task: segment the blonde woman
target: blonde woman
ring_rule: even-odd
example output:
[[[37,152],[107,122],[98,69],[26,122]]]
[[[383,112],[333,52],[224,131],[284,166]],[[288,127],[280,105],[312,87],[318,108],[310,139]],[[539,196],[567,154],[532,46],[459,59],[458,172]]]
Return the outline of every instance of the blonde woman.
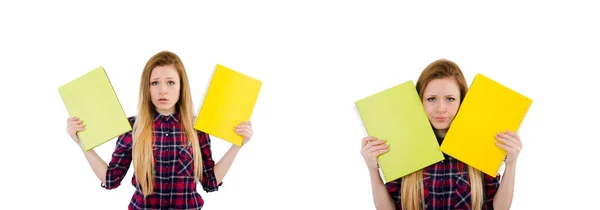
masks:
[[[109,164],[100,158],[97,153],[92,150],[83,153],[95,174],[101,182],[101,186],[107,189],[118,188],[133,161],[134,171],[132,183],[136,190],[129,204],[129,209],[201,209],[204,203],[196,188],[196,183],[200,182],[206,192],[217,191],[221,183],[241,147],[232,145],[219,162],[215,164],[212,158],[209,135],[194,129],[193,124],[194,119],[190,87],[184,65],[178,56],[172,52],[162,51],[151,57],[147,63],[142,73],[139,91],[138,115],[128,118],[133,130],[118,137],[115,150]],[[84,119],[73,117],[68,119],[67,125],[67,131],[73,140],[80,145],[77,132],[85,129]],[[253,132],[250,122],[243,122],[233,129],[244,138],[242,146],[249,141],[252,136]]]
[[[370,136],[363,138],[361,152],[369,170],[374,202],[377,209],[403,209],[407,210],[436,209],[485,209],[509,209],[512,202],[517,158],[522,147],[521,139],[517,133],[507,131],[496,134],[496,145],[508,152],[505,161],[505,170],[500,184],[500,176],[492,177],[481,172],[451,157],[446,155],[444,160],[386,184],[381,181],[376,157],[390,150],[384,139],[380,139]],[[416,88],[424,107],[426,113],[440,145],[457,113],[467,91],[467,85],[464,77],[459,67],[453,62],[442,59],[429,64],[422,72],[416,84]]]

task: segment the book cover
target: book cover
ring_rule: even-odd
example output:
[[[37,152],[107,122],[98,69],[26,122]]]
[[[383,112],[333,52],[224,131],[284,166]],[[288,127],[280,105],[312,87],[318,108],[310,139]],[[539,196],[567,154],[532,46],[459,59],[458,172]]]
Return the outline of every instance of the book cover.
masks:
[[[477,74],[474,79],[455,118],[452,123],[444,140],[441,146],[441,150],[445,153],[491,176],[495,177],[506,155],[506,151],[495,144],[497,141],[495,137],[496,133],[507,130],[517,132],[532,102],[529,98],[481,74]]]
[[[86,126],[85,130],[78,132],[79,139],[86,152],[132,129],[106,73],[104,67],[99,67],[60,87],[59,92],[71,118],[75,116],[80,118]]]
[[[379,156],[378,161],[386,183],[390,182],[440,161],[444,159],[443,155],[440,149],[434,133],[426,114],[413,82],[411,80],[354,102],[364,127],[368,135],[387,140],[390,150],[386,153]]]
[[[263,82],[256,79],[218,64],[217,64],[201,107],[193,128],[240,146],[244,137],[235,133],[234,127],[245,121],[249,122]]]

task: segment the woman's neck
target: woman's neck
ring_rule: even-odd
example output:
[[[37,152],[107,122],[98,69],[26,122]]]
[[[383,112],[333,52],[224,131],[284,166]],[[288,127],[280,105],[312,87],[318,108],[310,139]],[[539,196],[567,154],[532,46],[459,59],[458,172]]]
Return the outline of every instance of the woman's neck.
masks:
[[[169,110],[164,109],[166,110],[160,109],[155,110],[162,115],[167,116],[172,115],[175,111],[175,109],[167,109]]]
[[[448,129],[435,129],[434,131],[437,138],[443,138],[441,139],[445,138],[446,135],[448,131]]]

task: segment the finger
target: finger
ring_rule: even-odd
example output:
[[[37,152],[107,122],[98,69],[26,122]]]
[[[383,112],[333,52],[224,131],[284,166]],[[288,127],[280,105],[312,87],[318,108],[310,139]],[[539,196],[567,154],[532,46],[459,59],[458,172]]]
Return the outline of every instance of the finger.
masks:
[[[496,142],[496,145],[501,148],[505,150],[507,152],[511,151],[511,148],[508,146],[498,142]]]
[[[389,147],[387,148],[375,151],[373,154],[377,156],[381,156],[379,155],[384,154],[388,152],[389,152],[390,148]]]
[[[362,147],[363,147],[368,143],[373,140],[376,140],[376,138],[371,136],[366,136],[368,137],[363,137],[362,140]]]
[[[382,154],[389,152],[389,149],[379,149],[381,150],[377,150],[370,153],[367,153],[365,157],[368,159],[377,160],[378,157]]]
[[[68,122],[73,121],[80,121],[81,119],[77,117],[71,117],[67,119]]]
[[[363,140],[368,141],[376,140],[378,138],[376,137],[371,136],[370,136],[363,137]]]
[[[386,143],[386,140],[382,139],[378,139],[380,140],[376,140],[368,142],[367,146],[368,145],[371,145],[376,146]]]
[[[236,129],[249,129],[249,126],[247,125],[241,124],[235,127],[233,128]]]
[[[72,120],[74,121],[70,121],[66,124],[71,125],[77,125],[83,123],[81,120]]]
[[[517,138],[519,137],[511,136],[512,137],[508,140],[515,144],[518,147],[516,148],[521,148],[522,146],[522,142]]]
[[[377,150],[372,153],[375,157],[377,157],[388,152],[389,150],[389,148],[384,148],[386,149]]]
[[[513,137],[515,140],[520,141],[521,141],[519,134],[516,132],[508,131],[507,134]]]
[[[241,128],[238,128],[234,130],[236,131],[234,132],[239,133],[248,133],[252,132],[248,129]]]
[[[70,132],[71,135],[71,133],[75,135],[76,133],[77,135],[77,132],[85,130],[85,128],[79,127],[73,127]]]
[[[248,133],[246,131],[242,131],[237,134],[245,137],[248,137]]]
[[[367,154],[370,154],[378,150],[384,149],[388,149],[389,147],[389,146],[385,144],[383,145],[374,146],[372,147],[367,150],[366,149]]]
[[[85,128],[85,125],[81,124],[77,125],[70,125],[67,127],[67,131],[72,130],[77,130]]]
[[[498,136],[497,134],[496,139],[503,144],[508,146],[509,147],[514,148],[516,147],[516,143],[506,138],[499,135]]]
[[[516,143],[517,143],[517,141],[513,136],[503,133],[497,133],[497,136],[501,137],[511,142]]]
[[[239,127],[235,127],[234,130],[236,133],[239,132],[244,131],[244,129]]]
[[[371,147],[380,145],[386,142],[384,141],[386,140],[381,140],[383,139],[379,140],[368,141],[367,144],[362,147],[362,151],[365,151],[371,148]]]
[[[361,148],[361,152],[365,152],[369,151],[372,147],[379,146],[377,145],[371,144],[371,142],[368,143]]]
[[[245,130],[250,130],[251,128],[247,125],[242,125],[237,128]]]

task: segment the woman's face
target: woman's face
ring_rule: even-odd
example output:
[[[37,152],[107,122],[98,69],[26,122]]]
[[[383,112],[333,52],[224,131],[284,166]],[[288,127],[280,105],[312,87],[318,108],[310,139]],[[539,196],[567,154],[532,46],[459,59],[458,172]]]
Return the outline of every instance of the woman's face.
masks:
[[[427,115],[430,122],[434,128],[439,131],[447,131],[452,121],[456,115],[460,105],[460,91],[457,83],[453,77],[449,77],[441,79],[435,79],[429,82],[424,91],[423,96],[423,100],[422,102]]]
[[[158,66],[153,69],[150,78],[150,90],[151,100],[155,107],[158,112],[164,115],[168,115],[172,114],[175,110],[175,104],[179,101],[180,87],[180,79],[178,74],[176,70],[173,65],[167,65],[165,66]]]

